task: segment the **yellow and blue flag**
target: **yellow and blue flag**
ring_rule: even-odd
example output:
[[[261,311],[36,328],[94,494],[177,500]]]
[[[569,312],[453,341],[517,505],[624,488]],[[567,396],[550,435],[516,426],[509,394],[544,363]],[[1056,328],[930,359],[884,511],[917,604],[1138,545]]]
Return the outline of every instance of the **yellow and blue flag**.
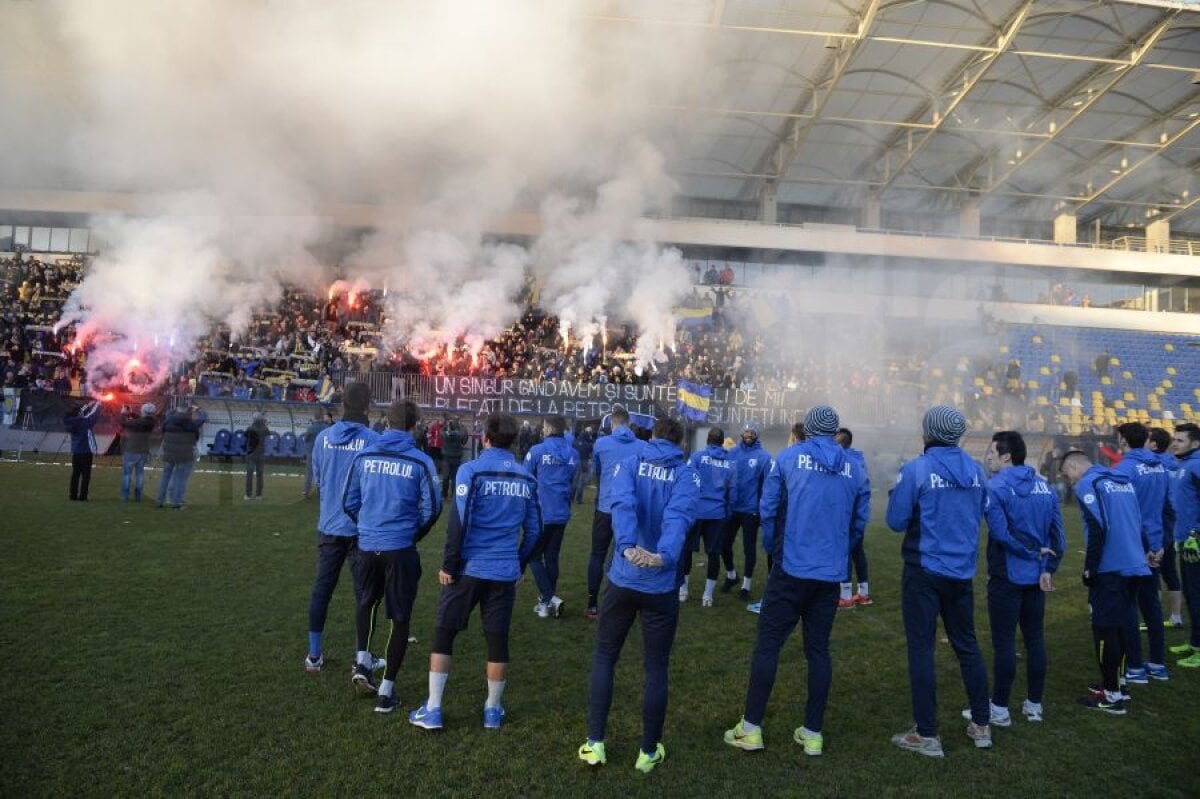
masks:
[[[679,380],[677,387],[677,410],[686,418],[692,421],[701,422],[706,420],[710,405],[713,392],[711,387],[690,382],[691,381]]]
[[[711,326],[713,322],[713,311],[712,307],[695,308],[681,307],[675,307],[674,313],[677,326],[686,328],[703,327]]]

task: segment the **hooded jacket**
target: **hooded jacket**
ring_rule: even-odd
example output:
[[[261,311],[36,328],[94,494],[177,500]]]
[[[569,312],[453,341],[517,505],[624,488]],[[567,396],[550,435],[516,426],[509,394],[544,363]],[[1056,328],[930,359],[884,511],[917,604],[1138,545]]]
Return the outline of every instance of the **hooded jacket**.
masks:
[[[1151,574],[1146,559],[1148,543],[1142,533],[1142,519],[1135,488],[1127,475],[1094,464],[1080,479],[1074,489],[1084,526],[1086,550],[1084,570],[1092,575],[1103,573],[1118,573],[1124,576],[1142,576]]]
[[[734,462],[729,458],[729,453],[719,445],[710,445],[703,450],[692,455],[688,463],[700,476],[700,488],[695,511],[696,520],[707,520],[728,519],[732,514],[732,508],[736,474]]]
[[[351,464],[355,457],[380,436],[366,425],[366,420],[354,421],[343,419],[317,434],[311,455],[311,465],[313,480],[320,488],[320,510],[317,529],[322,533],[333,536],[357,536],[357,527],[353,519],[345,513],[343,505],[344,490]]]
[[[990,576],[1000,578],[1021,586],[1037,585],[1042,572],[1055,573],[1065,552],[1066,545],[1063,521],[1057,496],[1047,483],[1029,466],[1019,465],[1006,468],[987,482],[989,501],[986,514],[989,533],[987,550],[988,572]],[[1042,547],[1052,549],[1054,554],[1050,556],[1041,556]]]
[[[1123,474],[1130,478],[1136,493],[1142,518],[1142,533],[1146,537],[1151,551],[1157,552],[1163,548],[1167,509],[1167,498],[1170,488],[1170,477],[1158,454],[1143,448],[1135,448],[1127,451],[1121,461],[1112,467],[1113,471]]]
[[[166,462],[178,463],[190,461],[195,458],[195,444],[199,437],[201,427],[207,420],[206,411],[198,410],[194,417],[185,410],[171,412],[164,421],[163,428],[162,459]]]
[[[465,575],[484,580],[511,582],[519,578],[541,535],[542,520],[539,507],[536,481],[516,460],[510,451],[495,446],[484,450],[477,459],[464,464],[458,469],[455,482],[455,501],[451,508],[442,569],[453,576]]]
[[[267,443],[270,431],[266,421],[262,418],[255,418],[246,430],[246,460],[265,460]]]
[[[889,497],[886,518],[889,529],[906,535],[901,552],[906,565],[924,569],[935,575],[953,579],[968,580],[975,576],[981,519],[988,503],[985,476],[980,466],[958,447],[930,445],[924,454],[904,464]]]
[[[850,550],[862,539],[869,518],[870,488],[863,466],[830,436],[816,436],[783,450],[771,464],[765,478],[760,507],[764,548],[768,553],[781,552],[781,568],[791,577],[829,582],[841,582],[847,580]],[[774,541],[778,529],[782,536],[781,542]]]
[[[552,435],[530,449],[524,460],[524,467],[535,477],[543,524],[562,524],[570,522],[572,491],[576,471],[578,467],[578,456],[576,450],[560,435]]]
[[[1194,532],[1200,535],[1200,448],[1186,454],[1177,461],[1177,470],[1172,491],[1172,505],[1175,514],[1174,537],[1175,542],[1183,542]]]
[[[146,414],[136,415],[128,414],[121,416],[119,422],[123,430],[122,449],[122,454],[139,454],[148,455],[150,448],[150,437],[156,425],[155,416]]]
[[[756,439],[753,444],[746,445],[744,441],[739,441],[728,456],[735,464],[736,487],[732,510],[736,513],[758,513],[763,487],[763,482],[771,462],[771,455],[762,445],[760,441]]]
[[[94,454],[98,450],[93,430],[99,418],[100,402],[93,401],[79,408],[76,414],[64,417],[63,423],[71,438],[71,451],[72,455]]]
[[[637,456],[627,459],[613,467],[612,514],[615,548],[608,574],[610,582],[623,588],[649,594],[661,594],[675,591],[677,587],[677,563],[689,530],[694,522],[701,477],[686,461],[681,448],[664,439],[652,439]],[[625,550],[636,546],[661,556],[663,565],[656,567],[639,567],[629,562],[623,555]]]
[[[442,507],[440,484],[432,459],[418,449],[410,433],[389,429],[352,459],[345,485],[342,502],[345,514],[356,523],[359,538],[358,548],[365,551],[385,551],[411,548],[427,534],[441,513]]]
[[[600,512],[612,513],[612,470],[615,465],[640,453],[645,445],[643,441],[639,440],[628,426],[618,427],[612,434],[597,440],[593,448],[593,460],[594,470],[598,480],[597,507]]]

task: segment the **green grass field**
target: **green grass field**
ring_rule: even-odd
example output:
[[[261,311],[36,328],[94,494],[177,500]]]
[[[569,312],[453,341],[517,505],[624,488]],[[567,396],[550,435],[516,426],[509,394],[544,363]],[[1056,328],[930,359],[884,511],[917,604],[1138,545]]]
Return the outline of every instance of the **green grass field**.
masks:
[[[8,671],[2,693],[0,796],[258,795],[817,796],[1197,796],[1200,791],[1195,765],[1200,746],[1200,674],[1173,668],[1170,683],[1135,687],[1131,713],[1122,719],[1082,709],[1074,702],[1096,675],[1080,568],[1078,516],[1065,508],[1072,547],[1047,612],[1050,665],[1044,725],[1025,724],[1016,711],[1024,694],[1023,672],[1014,687],[1014,727],[994,732],[994,750],[974,751],[963,731],[964,691],[948,644],[939,653],[940,718],[947,759],[937,762],[895,749],[887,739],[912,724],[899,605],[899,540],[876,521],[867,536],[876,606],[840,612],[834,631],[834,686],[826,723],[826,756],[805,759],[790,733],[802,721],[805,669],[798,640],[787,646],[765,725],[766,752],[746,754],[723,745],[721,735],[740,715],[756,618],[725,594],[711,610],[698,606],[701,573],[693,574],[693,599],[684,607],[674,653],[665,765],[648,777],[633,770],[640,732],[640,640],[632,634],[620,668],[608,739],[609,766],[591,771],[575,758],[583,737],[593,625],[582,617],[590,509],[580,508],[567,533],[560,593],[570,603],[566,618],[535,618],[532,580],[519,587],[505,725],[498,734],[481,730],[484,648],[477,621],[460,637],[445,700],[446,731],[431,734],[409,726],[404,715],[424,698],[444,519],[422,545],[425,570],[412,627],[417,638],[396,683],[405,712],[381,717],[353,693],[347,672],[354,644],[349,574],[343,574],[327,628],[327,669],[317,676],[303,672],[317,502],[299,500],[300,479],[269,476],[264,503],[242,503],[240,475],[196,474],[183,512],[118,502],[119,468],[96,468],[89,504],[67,502],[68,469],[60,465],[0,464],[4,551],[0,564],[0,635]],[[977,628],[991,669],[982,577],[977,582]],[[1181,631],[1168,631],[1169,645],[1184,640]],[[876,495],[874,511],[879,518],[885,497]]]

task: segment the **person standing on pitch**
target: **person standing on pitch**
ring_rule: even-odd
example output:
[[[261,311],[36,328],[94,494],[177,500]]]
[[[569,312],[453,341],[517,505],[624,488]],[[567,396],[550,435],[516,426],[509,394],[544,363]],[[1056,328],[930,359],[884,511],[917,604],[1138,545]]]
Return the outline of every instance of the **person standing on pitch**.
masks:
[[[443,460],[442,486],[443,498],[448,497],[450,488],[453,484],[457,471],[462,462],[464,452],[468,439],[468,434],[457,418],[450,418],[443,433],[443,446],[442,450]]]
[[[357,525],[344,511],[342,492],[353,459],[379,436],[369,427],[368,414],[371,398],[369,387],[363,383],[349,383],[343,391],[343,415],[340,421],[318,433],[314,442],[310,466],[313,480],[319,490],[319,516],[317,526],[317,568],[309,605],[308,653],[305,660],[305,672],[318,673],[324,665],[323,638],[328,609],[344,563],[349,558],[352,572],[357,549]],[[354,575],[354,590],[357,604],[362,592]]]
[[[1090,695],[1079,700],[1084,706],[1116,715],[1126,715],[1125,694],[1121,686],[1128,645],[1127,639],[1134,598],[1133,579],[1127,575],[1149,576],[1147,545],[1142,534],[1142,519],[1135,489],[1127,475],[1094,464],[1083,452],[1076,450],[1064,454],[1061,468],[1063,476],[1073,487],[1084,526],[1086,552],[1082,580],[1087,587],[1092,628],[1103,685],[1093,687]]]
[[[373,677],[374,660],[368,649],[375,615],[381,599],[392,625],[387,646],[384,678],[378,687],[377,713],[391,713],[399,703],[393,685],[407,649],[412,609],[422,571],[416,544],[428,533],[441,513],[442,501],[436,467],[430,457],[418,449],[411,433],[420,415],[416,404],[410,400],[395,400],[388,410],[388,429],[353,459],[345,484],[342,509],[358,525],[358,555],[353,567],[361,587],[356,610],[357,653],[353,681],[358,693],[376,693]]]
[[[1026,650],[1027,696],[1022,706],[1022,715],[1030,722],[1041,722],[1043,714],[1042,702],[1047,666],[1044,627],[1045,595],[1054,589],[1052,579],[1065,552],[1066,543],[1058,496],[1032,468],[1024,464],[1027,452],[1023,437],[1015,431],[995,432],[985,455],[985,467],[993,476],[987,484],[989,502],[985,516],[989,529],[987,556],[989,578],[987,591],[994,659],[994,682],[990,708],[990,722],[1000,727],[1011,727],[1009,697],[1017,666],[1016,630],[1019,625]],[[971,710],[966,710],[963,717],[971,718]]]
[[[1183,592],[1190,620],[1189,639],[1188,643],[1170,648],[1171,653],[1187,656],[1177,662],[1178,666],[1185,668],[1200,668],[1200,427],[1191,423],[1176,425],[1172,440],[1172,450],[1178,460],[1178,470],[1172,489],[1171,502],[1175,513],[1174,538],[1181,575]]]
[[[591,621],[599,618],[598,601],[600,588],[609,557],[609,548],[613,539],[611,508],[612,470],[615,464],[642,452],[645,444],[637,438],[629,426],[629,414],[624,408],[617,406],[610,413],[611,434],[597,440],[593,448],[593,468],[597,481],[597,503],[593,519],[591,545],[587,574],[588,594],[585,616]]]
[[[862,536],[869,518],[870,488],[865,471],[834,438],[839,426],[838,414],[830,406],[818,405],[809,410],[804,419],[805,440],[782,451],[773,462],[764,483],[761,510],[765,546],[781,555],[768,577],[760,613],[743,718],[723,736],[726,743],[743,750],[760,750],[764,747],[761,727],[776,675],[781,649],[801,621],[808,678],[808,696],[803,725],[792,736],[810,757],[823,754],[823,720],[832,679],[829,641],[837,609],[839,586],[846,576],[851,548]],[[776,519],[782,519],[782,541],[775,547]]]
[[[556,593],[559,573],[559,557],[565,529],[571,518],[571,503],[576,473],[579,465],[576,450],[565,440],[566,420],[560,416],[553,416],[544,421],[544,440],[530,449],[524,460],[524,467],[535,477],[542,520],[542,535],[529,565],[539,592],[539,600],[533,610],[541,618],[562,616],[565,603]]]
[[[915,727],[891,738],[895,746],[931,757],[945,756],[938,736],[935,659],[937,621],[939,616],[959,662],[973,717],[965,732],[977,748],[992,747],[986,667],[975,636],[973,580],[975,575],[981,520],[988,501],[983,470],[957,445],[968,427],[963,413],[950,405],[930,407],[923,418],[924,454],[904,464],[889,497],[886,518],[889,529],[905,535],[903,546],[902,608],[907,644],[909,672]]]
[[[186,491],[196,460],[195,445],[199,439],[202,426],[207,420],[206,412],[193,404],[185,409],[169,412],[163,422],[162,460],[163,466],[157,494],[157,507],[183,508]]]
[[[718,576],[725,531],[729,523],[734,487],[734,467],[722,445],[724,434],[722,428],[714,427],[708,431],[705,450],[692,454],[688,464],[700,475],[701,485],[695,512],[696,518],[689,532],[682,555],[679,582],[679,602],[688,600],[688,583],[694,554],[703,542],[707,560],[705,589],[702,598],[702,607],[711,607]]]
[[[1177,560],[1177,553],[1174,543],[1175,514],[1173,504],[1172,492],[1179,468],[1178,459],[1171,453],[1172,439],[1171,434],[1162,428],[1152,428],[1149,432],[1149,442],[1146,447],[1156,454],[1168,474],[1168,490],[1165,504],[1164,527],[1164,552],[1158,571],[1164,587],[1169,616],[1164,625],[1173,628],[1183,628],[1182,615],[1182,588]]]
[[[771,462],[770,453],[765,450],[759,440],[760,424],[751,420],[743,425],[740,442],[735,446],[729,457],[735,462],[736,488],[732,512],[726,533],[723,557],[726,570],[726,578],[722,586],[722,592],[729,592],[736,583],[736,573],[734,566],[733,545],[740,529],[742,533],[744,563],[743,578],[739,596],[742,601],[748,601],[757,557],[758,536],[760,527],[759,507],[764,479]]]
[[[455,496],[448,527],[443,564],[438,576],[442,588],[436,612],[436,625],[430,659],[429,694],[424,704],[409,714],[410,724],[430,730],[443,728],[442,697],[451,667],[454,638],[466,627],[471,613],[478,604],[487,648],[487,697],[483,712],[484,729],[499,729],[506,715],[501,703],[506,681],[509,658],[509,636],[516,584],[538,542],[542,530],[535,479],[519,465],[510,449],[517,437],[517,422],[512,415],[497,413],[488,416],[485,426],[485,449],[480,457],[461,466],[456,474]]]
[[[332,424],[331,416],[327,417],[327,412],[323,409],[318,409],[314,414],[313,420],[303,434],[303,438],[305,446],[306,465],[304,486],[302,490],[302,497],[307,500],[311,494],[313,482],[312,465],[314,448],[317,436],[324,430]]]
[[[132,488],[134,502],[141,502],[144,488],[144,471],[149,458],[151,435],[156,425],[155,415],[156,407],[151,403],[144,403],[140,409],[140,414],[135,416],[127,406],[123,408],[120,423],[123,430],[123,436],[121,444],[122,458],[122,479],[120,492],[122,501],[128,502]]]
[[[578,749],[578,757],[592,767],[606,763],[605,733],[614,690],[615,667],[628,634],[638,616],[641,620],[645,670],[642,743],[634,768],[647,774],[664,761],[667,752],[661,741],[668,701],[668,668],[679,612],[677,573],[679,558],[694,516],[702,478],[687,464],[682,449],[684,426],[675,419],[659,419],[654,426],[652,438],[640,453],[613,466],[612,505],[616,553],[608,572],[609,581],[600,610],[589,689],[588,740]]]
[[[245,500],[261,500],[262,496],[265,467],[267,440],[270,435],[270,431],[265,418],[262,414],[256,414],[251,424],[246,430],[245,479]]]
[[[63,422],[71,441],[72,467],[69,484],[69,501],[87,501],[91,474],[97,446],[93,430],[98,419],[101,406],[100,400],[94,400],[72,410],[64,417]]]
[[[1158,455],[1145,448],[1149,434],[1145,425],[1130,421],[1117,427],[1119,446],[1125,457],[1112,469],[1128,477],[1134,488],[1142,518],[1142,535],[1148,547],[1151,574],[1129,573],[1135,595],[1126,636],[1128,647],[1125,677],[1128,684],[1147,684],[1150,679],[1165,681],[1170,678],[1165,663],[1165,636],[1162,605],[1159,590],[1158,570],[1164,554],[1164,531],[1167,520],[1167,497],[1170,487],[1170,478]],[[1150,659],[1144,660],[1140,634],[1137,624],[1139,612],[1146,625]]]
[[[847,609],[856,606],[869,606],[874,603],[869,591],[868,562],[864,546],[865,537],[859,539],[856,545],[851,549],[847,581],[841,584],[839,603],[838,608]],[[869,476],[864,455],[860,450],[852,448],[853,434],[851,430],[843,427],[838,430],[835,439],[846,451],[848,456],[861,467],[868,480],[868,492],[870,489]],[[858,579],[856,592],[853,579],[856,573]]]

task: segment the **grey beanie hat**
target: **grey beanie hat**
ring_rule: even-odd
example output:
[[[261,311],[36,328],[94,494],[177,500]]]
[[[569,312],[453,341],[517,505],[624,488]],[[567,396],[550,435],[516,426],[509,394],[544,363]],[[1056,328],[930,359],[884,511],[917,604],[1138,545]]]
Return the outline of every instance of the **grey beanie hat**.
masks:
[[[923,433],[926,438],[934,442],[946,444],[955,444],[960,440],[967,430],[967,421],[963,413],[953,406],[947,405],[939,405],[931,408],[927,411],[923,419]]]
[[[147,416],[151,416],[155,414],[156,410],[156,406],[152,403],[149,402],[142,405],[140,410],[142,415]]]
[[[813,407],[806,413],[803,424],[805,434],[816,436],[831,436],[836,434],[840,425],[838,414],[833,408],[827,405],[818,405]]]

